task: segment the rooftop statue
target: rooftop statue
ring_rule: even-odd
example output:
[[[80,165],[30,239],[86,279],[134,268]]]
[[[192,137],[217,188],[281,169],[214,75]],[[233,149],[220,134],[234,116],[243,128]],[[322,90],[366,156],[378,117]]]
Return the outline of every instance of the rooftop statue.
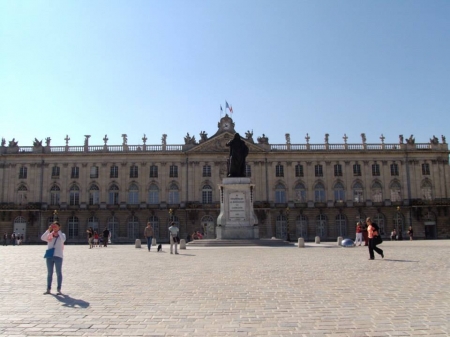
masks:
[[[40,142],[36,137],[33,142],[33,146],[36,147],[41,147],[42,145],[42,139]]]
[[[230,153],[228,161],[228,177],[246,177],[246,172],[245,159],[248,154],[249,150],[247,146],[238,133],[236,133],[233,139],[226,144],[226,146],[230,147]]]

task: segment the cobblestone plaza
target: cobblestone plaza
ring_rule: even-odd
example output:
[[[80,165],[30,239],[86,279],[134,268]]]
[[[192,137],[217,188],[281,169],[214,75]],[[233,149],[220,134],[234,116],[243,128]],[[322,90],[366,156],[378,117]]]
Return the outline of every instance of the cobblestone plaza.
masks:
[[[170,255],[168,246],[163,245],[163,253],[136,248],[132,245],[113,245],[107,248],[88,249],[88,245],[66,245],[63,269],[63,296],[43,295],[46,287],[46,269],[43,257],[45,247],[38,245],[1,247],[0,256],[2,270],[0,292],[0,335],[7,336],[293,336],[448,336],[450,332],[450,278],[448,257],[450,252],[450,241],[413,241],[383,242],[385,259],[368,260],[367,247],[341,248],[333,243],[318,244],[308,243],[304,249],[293,247],[236,247],[206,248],[189,246],[178,255]]]

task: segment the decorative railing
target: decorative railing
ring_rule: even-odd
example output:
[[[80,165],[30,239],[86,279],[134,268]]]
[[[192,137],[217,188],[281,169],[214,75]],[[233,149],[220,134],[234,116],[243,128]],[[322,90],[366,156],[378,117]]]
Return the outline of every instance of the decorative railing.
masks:
[[[332,151],[434,151],[448,151],[448,143],[433,144],[429,143],[418,143],[416,144],[255,144],[264,150],[268,150],[274,152],[299,152]],[[143,152],[182,152],[192,148],[192,146],[186,147],[183,145],[128,145],[114,145],[70,146],[44,146],[46,147],[22,146],[8,147],[4,146],[0,147],[0,154],[41,153],[50,153],[54,154],[63,153],[96,153]],[[228,150],[224,146],[224,152]]]

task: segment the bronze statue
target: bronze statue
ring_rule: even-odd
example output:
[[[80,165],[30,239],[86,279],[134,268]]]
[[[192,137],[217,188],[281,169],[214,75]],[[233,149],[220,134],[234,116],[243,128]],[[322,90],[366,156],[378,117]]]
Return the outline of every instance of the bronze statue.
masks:
[[[230,147],[230,155],[228,161],[228,177],[246,177],[246,170],[245,159],[248,154],[249,150],[247,146],[238,133],[236,133],[233,139],[226,144],[226,146]]]

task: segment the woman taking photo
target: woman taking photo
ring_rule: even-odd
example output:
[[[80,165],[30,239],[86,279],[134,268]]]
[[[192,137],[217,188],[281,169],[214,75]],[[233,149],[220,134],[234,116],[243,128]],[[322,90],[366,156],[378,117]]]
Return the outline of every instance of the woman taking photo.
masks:
[[[47,271],[48,271],[47,280],[47,290],[44,294],[51,294],[51,289],[53,273],[54,268],[56,268],[57,280],[57,295],[62,295],[61,291],[62,281],[62,271],[63,255],[64,243],[66,240],[65,234],[60,231],[60,224],[55,220],[50,226],[46,232],[41,236],[41,240],[47,242],[47,250],[54,248],[53,256],[46,257]]]

